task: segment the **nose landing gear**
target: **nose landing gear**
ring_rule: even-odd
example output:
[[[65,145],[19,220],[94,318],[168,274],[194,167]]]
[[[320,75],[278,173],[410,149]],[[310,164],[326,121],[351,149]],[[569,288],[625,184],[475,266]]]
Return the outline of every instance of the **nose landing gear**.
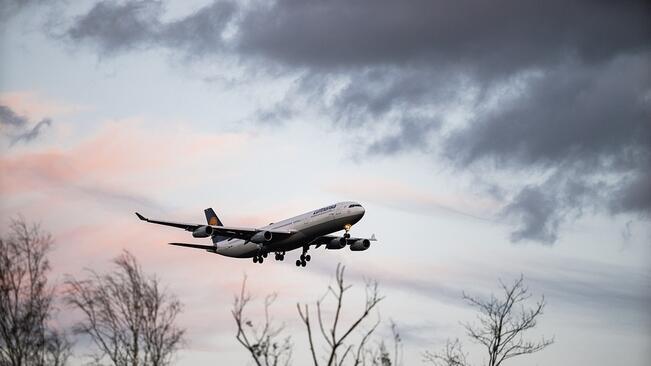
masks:
[[[352,227],[352,225],[351,224],[347,224],[343,226],[345,227],[344,228],[345,232],[343,236],[344,238],[349,239],[350,237],[350,236],[349,232]]]

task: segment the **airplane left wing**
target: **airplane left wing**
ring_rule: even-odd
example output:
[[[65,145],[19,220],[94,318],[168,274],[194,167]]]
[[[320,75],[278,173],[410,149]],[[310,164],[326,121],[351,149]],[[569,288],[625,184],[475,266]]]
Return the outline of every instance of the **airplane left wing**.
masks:
[[[215,254],[216,250],[215,246],[211,245],[187,244],[189,243],[170,243],[168,244],[176,246],[187,247],[197,249],[202,249]]]
[[[221,226],[197,224],[193,224],[165,221],[149,219],[136,212],[137,217],[141,220],[151,223],[174,227],[183,229],[187,231],[193,232],[199,228],[207,226],[211,228],[213,235],[218,235],[237,239],[250,240],[255,235],[261,232],[271,232],[273,240],[283,239],[294,233],[294,231],[288,230],[262,230],[254,228],[227,226]]]

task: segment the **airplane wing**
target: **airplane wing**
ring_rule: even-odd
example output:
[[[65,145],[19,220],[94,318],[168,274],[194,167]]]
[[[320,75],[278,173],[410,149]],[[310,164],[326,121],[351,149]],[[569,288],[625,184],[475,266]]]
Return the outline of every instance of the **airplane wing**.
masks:
[[[263,231],[268,231],[273,234],[274,240],[279,239],[283,239],[295,232],[291,230],[279,230],[275,229],[271,230],[262,230],[254,228],[227,226],[221,226],[198,224],[181,223],[149,219],[136,212],[137,217],[141,220],[151,223],[179,228],[180,228],[191,232],[202,226],[210,226],[212,229],[214,234],[231,238],[248,240],[257,233]]]
[[[310,245],[316,245],[317,248],[322,245],[324,245],[335,239],[341,238],[341,236],[331,235],[326,235],[324,236],[318,237],[311,242],[310,241]],[[352,237],[347,239],[346,238],[348,246],[349,245],[358,240],[362,239],[366,239],[368,238]],[[374,234],[369,238],[367,239],[370,241],[377,241],[377,240]]]
[[[170,243],[168,244],[176,246],[187,247],[197,249],[201,249],[214,253],[215,251],[215,246],[209,245],[190,244],[184,243]]]

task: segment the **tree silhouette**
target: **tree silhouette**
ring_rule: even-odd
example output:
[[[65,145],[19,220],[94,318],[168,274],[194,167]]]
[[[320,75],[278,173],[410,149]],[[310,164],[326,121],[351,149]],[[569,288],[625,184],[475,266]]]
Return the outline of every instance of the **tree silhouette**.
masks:
[[[369,351],[368,342],[380,323],[380,317],[363,331],[361,339],[356,343],[345,343],[352,332],[365,322],[371,313],[384,297],[379,296],[377,281],[366,282],[366,297],[365,304],[360,314],[353,319],[348,326],[343,326],[341,320],[343,313],[343,301],[346,293],[352,286],[346,285],[344,280],[345,266],[338,265],[336,270],[335,285],[329,287],[326,295],[316,302],[316,314],[320,333],[326,344],[326,351],[324,359],[327,366],[343,365],[349,356],[355,365],[362,365],[366,362]],[[314,337],[314,326],[311,319],[308,305],[297,304],[297,308],[302,321],[307,331],[309,346],[314,365],[319,366]],[[330,296],[336,304],[333,316],[330,323],[326,325],[323,308],[324,302]],[[388,352],[380,352],[380,353],[388,358]]]
[[[22,217],[11,220],[8,236],[0,238],[0,364],[16,366],[29,365],[52,365],[57,366],[65,364],[70,354],[71,345],[64,333],[54,330],[49,323],[54,311],[54,294],[55,288],[47,284],[47,275],[50,270],[47,254],[53,243],[52,237],[35,224],[28,225]]]
[[[528,289],[525,285],[523,275],[509,286],[500,280],[501,297],[497,297],[493,294],[487,299],[471,296],[464,293],[462,298],[470,305],[478,310],[478,324],[467,323],[463,325],[468,336],[475,342],[485,347],[488,354],[488,366],[499,366],[506,360],[518,356],[537,352],[552,344],[554,340],[544,337],[536,341],[524,339],[524,333],[536,327],[538,318],[542,315],[546,304],[543,296],[531,308],[524,305],[531,296]],[[425,354],[425,359],[436,365],[455,366],[467,365],[461,345],[458,341],[448,342],[443,352]]]
[[[268,366],[289,365],[291,361],[293,345],[289,336],[285,337],[282,336],[284,325],[276,325],[269,311],[277,296],[275,293],[265,297],[264,306],[264,321],[258,324],[245,316],[245,309],[252,299],[250,295],[246,291],[246,276],[242,283],[241,291],[236,297],[233,305],[232,314],[237,326],[236,340],[248,351],[257,366]]]
[[[169,365],[174,354],[182,344],[184,331],[175,325],[176,316],[181,312],[182,305],[174,296],[161,290],[157,279],[144,274],[135,257],[126,250],[113,261],[117,268],[113,272],[101,275],[90,270],[90,278],[83,280],[68,279],[67,284],[69,288],[66,297],[68,303],[80,310],[85,317],[75,328],[75,333],[89,335],[98,350],[93,356],[96,364],[107,358],[115,366],[134,366],[141,365],[162,366]]]

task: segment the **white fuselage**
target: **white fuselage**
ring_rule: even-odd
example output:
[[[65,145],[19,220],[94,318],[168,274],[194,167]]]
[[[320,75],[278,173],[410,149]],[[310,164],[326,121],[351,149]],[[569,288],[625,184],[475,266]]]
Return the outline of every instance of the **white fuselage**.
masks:
[[[224,256],[244,258],[251,257],[258,255],[263,251],[270,252],[283,252],[293,250],[307,245],[313,240],[318,237],[330,234],[337,231],[343,230],[345,226],[357,223],[363,216],[365,212],[364,208],[358,205],[349,207],[356,202],[339,202],[339,203],[328,206],[262,227],[260,230],[290,230],[295,232],[281,241],[274,241],[268,244],[259,244],[239,239],[229,239],[217,242],[215,252]]]

